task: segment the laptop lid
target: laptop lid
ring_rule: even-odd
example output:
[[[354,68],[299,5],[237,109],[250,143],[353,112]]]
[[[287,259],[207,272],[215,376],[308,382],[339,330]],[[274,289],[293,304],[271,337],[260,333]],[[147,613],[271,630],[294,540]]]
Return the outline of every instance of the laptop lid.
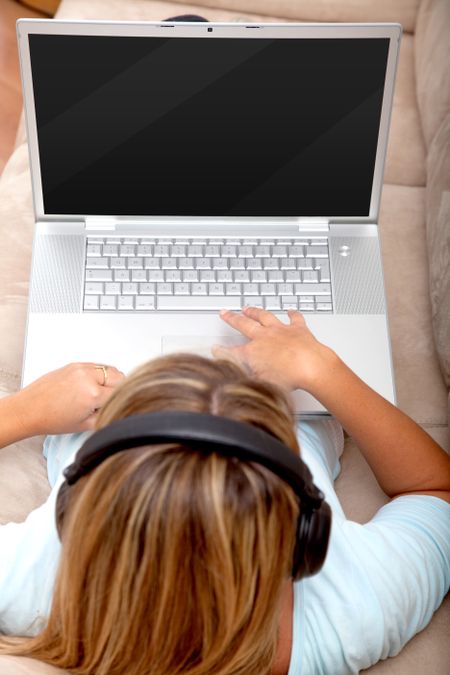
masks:
[[[330,222],[377,222],[401,29],[397,24],[202,24],[74,22],[19,20],[18,32],[36,218],[40,220],[79,220],[91,216],[109,216],[137,220],[227,219],[326,220]]]

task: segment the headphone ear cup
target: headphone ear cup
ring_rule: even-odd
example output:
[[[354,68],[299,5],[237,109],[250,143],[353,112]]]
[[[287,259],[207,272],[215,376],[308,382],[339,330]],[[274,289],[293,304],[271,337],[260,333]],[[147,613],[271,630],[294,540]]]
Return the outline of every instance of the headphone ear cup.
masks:
[[[316,574],[322,567],[326,557],[330,535],[332,515],[329,506],[324,500],[318,509],[313,509],[300,505],[300,513],[297,526],[297,537],[294,551],[292,573],[294,581]]]

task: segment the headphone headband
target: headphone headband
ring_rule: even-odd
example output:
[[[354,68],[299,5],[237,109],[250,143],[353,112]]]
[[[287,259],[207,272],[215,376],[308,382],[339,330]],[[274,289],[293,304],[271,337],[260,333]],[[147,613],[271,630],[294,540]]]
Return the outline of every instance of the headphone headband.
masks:
[[[65,469],[64,474],[69,485],[73,484],[101,463],[106,458],[123,450],[150,444],[165,443],[179,443],[190,447],[212,451],[217,450],[220,454],[228,456],[238,456],[241,460],[256,461],[275,473],[288,483],[299,497],[306,499],[314,506],[319,506],[323,499],[322,493],[313,486],[311,472],[297,455],[277,439],[266,432],[249,424],[214,415],[184,411],[163,411],[161,412],[133,415],[114,422],[96,432],[88,438],[76,455],[74,463]]]
[[[73,463],[64,470],[65,481],[60,488],[57,500],[57,512],[63,512],[67,492],[71,486],[109,457],[121,451],[148,445],[173,443],[208,452],[216,451],[222,455],[259,463],[277,475],[294,490],[300,505],[292,570],[292,575],[295,580],[314,574],[321,568],[326,556],[331,525],[331,509],[325,501],[323,493],[314,485],[311,473],[301,458],[272,435],[247,423],[209,414],[183,411],[163,411],[154,413],[140,414],[121,419],[97,431],[87,439],[78,452]]]

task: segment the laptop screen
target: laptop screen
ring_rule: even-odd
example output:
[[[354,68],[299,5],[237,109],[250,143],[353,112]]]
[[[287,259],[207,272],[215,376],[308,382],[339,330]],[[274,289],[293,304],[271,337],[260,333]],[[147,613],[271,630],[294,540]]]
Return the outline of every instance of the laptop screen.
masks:
[[[255,216],[267,217],[288,216],[367,216],[369,211],[389,45],[389,38],[330,39],[188,38],[48,35],[32,34],[29,38],[45,213],[78,215]]]

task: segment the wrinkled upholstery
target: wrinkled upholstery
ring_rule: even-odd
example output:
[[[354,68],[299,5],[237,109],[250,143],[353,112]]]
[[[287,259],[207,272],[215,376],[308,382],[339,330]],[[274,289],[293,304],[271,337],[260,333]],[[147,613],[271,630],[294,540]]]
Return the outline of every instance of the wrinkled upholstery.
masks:
[[[450,81],[446,64],[450,62],[450,3],[446,0],[264,0],[197,0],[196,4],[147,0],[63,0],[58,13],[59,18],[134,20],[158,20],[179,14],[194,13],[216,21],[400,21],[404,27],[397,78],[380,216],[381,241],[392,342],[393,359],[399,406],[425,428],[443,447],[450,449],[448,429],[447,389],[443,375],[450,381],[450,244],[448,240],[450,216]],[[17,138],[16,148],[0,180],[0,225],[3,237],[0,270],[0,396],[14,391],[19,387],[25,325],[33,218],[27,149],[22,125]],[[41,439],[33,439],[0,451],[0,522],[19,521],[33,508],[44,500],[48,490],[44,460],[41,456]],[[448,599],[436,614],[428,628],[410,642],[399,656],[376,665],[368,671],[374,675],[421,675],[425,672],[444,675],[450,659],[448,636],[450,621],[450,604]],[[366,522],[387,499],[353,441],[347,438],[337,490],[348,516],[360,522]],[[61,672],[29,660],[0,657],[0,675]]]

